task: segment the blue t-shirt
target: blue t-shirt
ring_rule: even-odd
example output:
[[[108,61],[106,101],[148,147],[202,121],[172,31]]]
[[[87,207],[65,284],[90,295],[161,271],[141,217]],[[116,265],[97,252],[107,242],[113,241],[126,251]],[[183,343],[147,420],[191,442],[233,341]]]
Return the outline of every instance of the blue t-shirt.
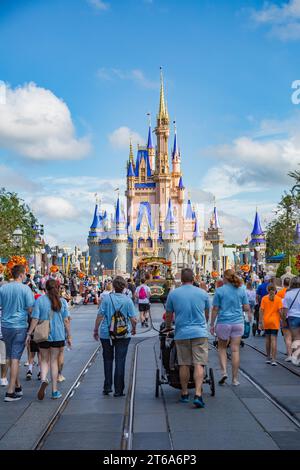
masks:
[[[23,329],[28,327],[28,309],[34,306],[34,297],[30,288],[22,283],[14,281],[3,285],[0,289],[0,305],[2,308],[2,317],[1,322],[2,328],[6,328]]]
[[[247,295],[245,285],[237,288],[230,284],[226,284],[221,287],[216,289],[214,296],[213,302],[213,306],[219,307],[219,310],[217,318],[217,324],[235,324],[244,323],[244,317],[242,305],[247,304],[249,305],[248,297]]]
[[[268,294],[268,292],[267,288],[269,284],[269,281],[266,281],[259,285],[256,292],[261,298]]]
[[[127,337],[131,337],[131,325],[130,318],[136,317],[136,311],[133,303],[130,297],[120,293],[111,293],[111,294],[103,296],[102,302],[101,302],[98,314],[99,315],[104,317],[102,322],[100,326],[100,338],[105,339],[109,339],[110,337],[109,330],[111,322],[112,317],[116,310],[119,310],[127,319],[128,333]]]
[[[32,319],[33,318],[41,320],[46,320],[50,319],[50,331],[48,339],[49,342],[64,341],[66,337],[64,321],[69,315],[68,309],[68,305],[65,299],[61,298],[62,307],[60,311],[56,312],[52,312],[52,318],[50,318],[51,308],[51,303],[47,295],[43,295],[37,299],[35,303],[32,315]]]
[[[207,324],[204,311],[210,307],[209,298],[208,294],[204,290],[191,285],[184,285],[175,289],[169,293],[166,305],[166,311],[169,312],[175,313],[175,340],[199,338],[204,338],[208,337]]]

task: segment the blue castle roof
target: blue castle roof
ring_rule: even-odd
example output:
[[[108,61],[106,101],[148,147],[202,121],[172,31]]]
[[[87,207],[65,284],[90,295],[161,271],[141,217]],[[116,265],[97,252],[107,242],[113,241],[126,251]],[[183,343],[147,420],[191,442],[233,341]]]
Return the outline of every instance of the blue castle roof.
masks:
[[[136,161],[135,176],[139,176],[139,170],[142,159],[144,159],[146,164],[146,169],[147,177],[151,177],[151,170],[148,152],[148,150],[144,150],[140,149],[139,148]]]
[[[120,201],[118,196],[116,208],[115,219],[116,224],[124,223],[125,222],[125,218],[123,212],[120,207]]]
[[[218,214],[216,206],[214,208],[214,227],[216,228],[220,228],[219,217],[218,219]]]
[[[178,186],[179,189],[184,189],[183,180],[182,181],[182,176],[181,175],[179,181]]]
[[[128,166],[127,177],[133,177],[135,176],[134,173],[132,162],[130,161],[129,165]]]
[[[151,125],[149,125],[148,137],[147,148],[150,149],[150,148],[153,149],[154,147],[152,139],[152,132]]]
[[[189,220],[193,220],[194,216],[192,206],[191,201],[189,198],[188,200],[186,214],[185,218]]]
[[[178,143],[177,142],[177,133],[175,129],[174,140],[174,142],[172,154],[172,159],[174,159],[176,155],[179,155]]]
[[[254,244],[257,243],[265,243],[265,239],[263,230],[262,229],[259,216],[257,210],[256,213],[253,228],[251,234],[251,239],[250,243]]]
[[[166,218],[166,223],[176,222],[175,221],[175,217],[174,215],[172,201],[170,197],[168,204],[168,208]]]
[[[92,221],[91,229],[94,228],[101,228],[101,222],[99,216],[99,211],[98,204],[96,204],[94,214],[93,223]]]
[[[258,236],[259,235],[263,235],[263,231],[262,230],[259,216],[257,210],[256,213],[254,223],[253,229],[251,233],[252,237],[254,235]]]

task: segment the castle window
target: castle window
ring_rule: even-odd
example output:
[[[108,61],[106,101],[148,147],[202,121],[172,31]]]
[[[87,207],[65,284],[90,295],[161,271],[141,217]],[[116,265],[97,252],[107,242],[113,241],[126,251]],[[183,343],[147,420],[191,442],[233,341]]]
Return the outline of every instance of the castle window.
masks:
[[[143,182],[147,181],[146,180],[145,168],[141,168],[141,181]]]

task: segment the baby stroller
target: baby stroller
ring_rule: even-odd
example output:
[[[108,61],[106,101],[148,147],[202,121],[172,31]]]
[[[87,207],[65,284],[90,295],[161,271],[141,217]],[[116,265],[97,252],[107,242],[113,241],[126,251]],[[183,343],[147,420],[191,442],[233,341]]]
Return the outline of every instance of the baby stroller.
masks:
[[[165,321],[160,326],[160,332],[159,336],[160,344],[160,351],[161,369],[157,368],[156,372],[155,393],[155,397],[159,397],[159,386],[163,384],[167,384],[176,389],[181,389],[179,374],[179,368],[177,360],[177,355],[174,337],[174,332],[166,333],[162,332],[165,328]],[[203,384],[207,384],[210,386],[211,396],[215,396],[215,386],[213,369],[205,366]],[[190,389],[195,387],[193,376],[193,366],[190,367],[190,377],[188,387]]]

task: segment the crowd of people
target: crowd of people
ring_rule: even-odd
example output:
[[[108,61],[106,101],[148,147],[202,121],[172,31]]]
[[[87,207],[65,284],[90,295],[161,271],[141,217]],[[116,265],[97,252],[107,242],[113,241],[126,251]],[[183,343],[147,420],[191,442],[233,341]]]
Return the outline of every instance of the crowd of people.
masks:
[[[21,399],[23,393],[19,378],[19,364],[25,345],[28,349],[28,363],[27,380],[31,380],[35,355],[38,357],[40,385],[37,391],[38,400],[43,400],[49,381],[48,376],[51,371],[52,399],[62,397],[57,385],[62,381],[63,353],[66,342],[71,348],[72,342],[68,304],[80,295],[84,303],[92,302],[98,306],[93,335],[96,341],[101,341],[104,366],[104,377],[103,394],[108,395],[114,391],[114,397],[124,396],[124,380],[126,357],[131,337],[136,334],[136,325],[140,321],[141,327],[151,327],[150,310],[151,292],[146,275],[137,282],[117,276],[113,279],[109,277],[102,282],[87,278],[79,282],[75,273],[68,282],[58,273],[34,279],[27,277],[23,266],[15,266],[12,271],[13,282],[2,283],[0,290],[0,305],[2,312],[0,341],[1,385],[8,386],[4,401],[15,401]],[[211,279],[204,278],[196,281],[192,269],[186,268],[181,271],[181,286],[177,287],[173,284],[166,300],[164,319],[165,323],[164,333],[174,332],[181,387],[181,403],[189,402],[188,382],[190,377],[190,367],[193,366],[195,387],[194,406],[199,409],[205,406],[202,395],[203,373],[208,361],[208,342],[209,332],[216,337],[221,371],[219,384],[223,385],[228,380],[227,357],[227,348],[231,347],[231,360],[232,386],[239,386],[240,343],[244,334],[245,322],[257,321],[257,329],[265,338],[267,358],[266,363],[276,367],[277,337],[280,330],[284,337],[287,353],[286,361],[300,366],[300,277],[284,280],[283,286],[277,287],[275,278],[268,276],[261,280],[243,276],[229,269],[214,284],[214,295],[210,296]],[[7,384],[7,367],[10,367],[10,380]]]

